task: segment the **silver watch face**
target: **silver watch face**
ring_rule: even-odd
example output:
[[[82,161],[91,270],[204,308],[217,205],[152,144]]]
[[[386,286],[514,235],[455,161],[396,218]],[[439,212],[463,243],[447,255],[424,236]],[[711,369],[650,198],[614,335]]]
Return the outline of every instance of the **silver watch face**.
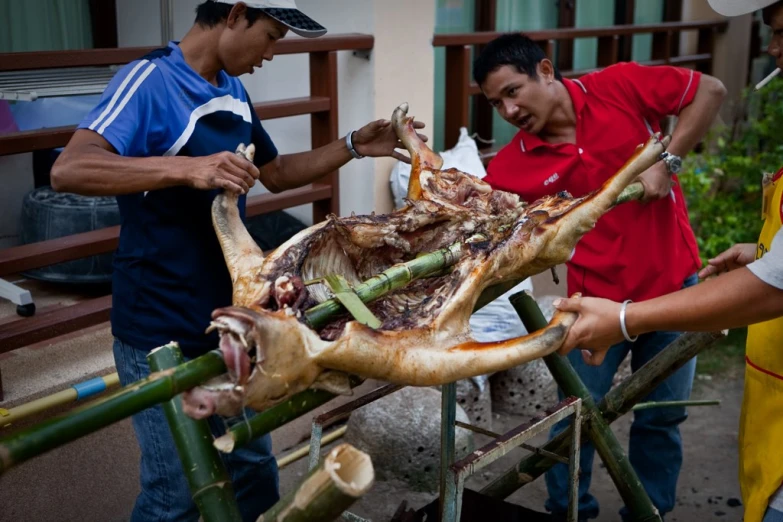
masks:
[[[672,174],[676,174],[680,172],[682,167],[682,161],[680,157],[667,152],[662,153],[663,159],[668,171]]]

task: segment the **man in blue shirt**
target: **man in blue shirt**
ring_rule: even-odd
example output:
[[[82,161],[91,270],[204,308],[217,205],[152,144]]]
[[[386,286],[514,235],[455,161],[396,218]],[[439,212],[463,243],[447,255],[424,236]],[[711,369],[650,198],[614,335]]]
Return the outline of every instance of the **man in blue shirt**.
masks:
[[[280,156],[261,124],[239,77],[273,58],[276,43],[290,30],[307,37],[321,36],[327,30],[295,8],[294,0],[263,0],[251,1],[209,0],[197,6],[195,23],[184,38],[123,67],[111,81],[99,102],[81,124],[52,169],[51,180],[54,190],[89,195],[116,195],[121,216],[120,241],[114,258],[112,326],[115,362],[123,386],[148,376],[147,353],[172,340],[178,341],[186,357],[196,357],[217,346],[217,334],[205,335],[213,309],[231,304],[231,282],[211,221],[210,202],[222,189],[240,194],[240,209],[244,218],[245,195],[257,180],[274,193],[308,184],[359,156],[391,156],[400,159],[397,137],[386,119],[373,122],[341,139],[313,151]],[[132,514],[132,521],[195,520],[199,519],[161,406],[134,415],[133,424],[141,451],[141,491]],[[225,458],[244,520],[254,520],[278,500],[278,474],[268,435]],[[257,146],[253,163],[233,154],[239,143]],[[243,419],[209,419],[215,437],[224,433],[227,425]]]

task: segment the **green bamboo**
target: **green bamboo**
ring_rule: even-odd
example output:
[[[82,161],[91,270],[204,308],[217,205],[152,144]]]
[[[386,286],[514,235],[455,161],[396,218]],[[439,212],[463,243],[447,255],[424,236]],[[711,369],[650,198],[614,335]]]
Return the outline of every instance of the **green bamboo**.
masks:
[[[394,265],[383,272],[365,281],[353,290],[362,302],[367,303],[395,289],[403,287],[416,279],[427,277],[457,263],[462,258],[462,242],[457,242],[447,247],[421,256],[407,262]],[[345,312],[345,308],[337,298],[332,298],[306,311],[305,316],[308,323],[312,328],[317,329],[326,325],[338,314]]]
[[[325,279],[335,296],[348,311],[355,320],[371,328],[376,329],[380,327],[382,323],[356,294],[352,289],[349,283],[342,275],[335,274],[325,276]]]
[[[590,393],[566,358],[556,353],[552,353],[543,359],[554,378],[566,396],[575,396],[581,398],[583,411],[592,418],[586,425],[588,436],[603,461],[625,504],[637,521],[646,522],[661,521],[660,515],[650,499],[624,452],[621,445],[600,413]],[[526,292],[519,292],[510,297],[510,301],[529,333],[542,329],[549,324],[532,296]]]
[[[639,200],[643,197],[644,193],[644,186],[639,182],[633,182],[626,187],[621,193],[618,197],[614,205],[616,205],[630,201]]]
[[[323,390],[308,389],[295,395],[288,400],[269,409],[254,415],[245,422],[238,423],[231,427],[225,434],[214,441],[214,445],[220,452],[229,453],[256,438],[260,437],[332,400],[336,395]],[[350,380],[351,389],[358,386],[364,381],[360,378],[351,375]]]
[[[179,394],[226,372],[226,367],[221,354],[217,351],[213,351],[175,368],[152,374],[147,378],[131,384],[98,401],[84,405],[67,413],[42,422],[0,440],[0,474],[4,473],[13,466],[126,418],[147,408],[168,400]]]
[[[628,412],[662,382],[674,373],[700,352],[708,347],[724,336],[722,332],[702,333],[689,332],[681,335],[661,352],[613,389],[609,391],[599,404],[598,408],[605,421],[610,424]],[[556,463],[536,453],[524,458],[482,489],[481,493],[496,498],[505,498],[521,487],[536,480]],[[566,429],[544,445],[543,449],[563,457],[568,457],[571,439],[571,432]],[[592,413],[582,417],[583,428],[592,419]],[[582,429],[583,444],[587,439],[584,429]]]
[[[218,453],[212,446],[213,437],[206,419],[194,420],[183,412],[182,397],[178,395],[162,405],[189,485],[193,500],[199,511],[204,522],[242,522],[242,517],[237,504],[231,480]],[[171,343],[154,350],[147,356],[150,368],[154,372],[168,370],[184,363],[184,359],[177,343]]]
[[[635,411],[653,408],[668,407],[704,406],[717,405],[721,404],[721,400],[683,400],[681,401],[663,401],[649,402],[637,404],[632,407],[632,410]]]
[[[374,481],[374,471],[370,457],[365,453],[348,444],[341,444],[330,451],[317,467],[312,470],[298,488],[286,495],[282,499],[259,518],[256,522],[330,522],[335,520],[357,500],[370,489]]]

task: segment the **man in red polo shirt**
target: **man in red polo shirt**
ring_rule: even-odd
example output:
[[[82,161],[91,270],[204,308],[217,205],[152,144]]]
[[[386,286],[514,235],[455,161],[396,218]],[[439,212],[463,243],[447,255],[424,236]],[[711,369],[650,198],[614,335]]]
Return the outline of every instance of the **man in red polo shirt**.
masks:
[[[644,143],[651,133],[660,131],[660,121],[669,114],[680,118],[667,151],[673,155],[668,162],[659,162],[639,177],[645,189],[643,201],[620,205],[602,217],[594,228],[578,243],[567,266],[568,293],[580,292],[585,296],[605,297],[616,301],[650,299],[697,283],[696,272],[701,265],[682,192],[676,181],[679,159],[699,142],[711,124],[726,92],[719,80],[692,70],[667,66],[649,67],[631,63],[616,64],[573,81],[564,79],[537,44],[521,34],[505,35],[489,43],[473,65],[474,77],[491,104],[503,118],[521,130],[490,164],[485,180],[494,188],[512,192],[531,202],[543,196],[566,190],[577,198],[597,189],[628,160],[638,145]],[[662,515],[673,509],[682,457],[681,440],[678,425],[688,417],[683,407],[643,409],[635,413],[630,435],[629,458],[653,503]],[[587,366],[577,349],[567,356],[597,402],[607,393],[620,363],[631,350],[634,372],[676,338],[679,332],[655,332],[613,346],[602,366]],[[690,395],[695,366],[695,358],[655,389],[645,400],[654,401],[685,400]],[[594,451],[591,444],[582,448],[579,505],[580,521],[598,517],[598,502],[589,492]],[[568,495],[567,466],[560,464],[551,469],[546,478],[549,497],[545,507],[555,515],[565,517]],[[567,428],[568,420],[553,427],[552,436]],[[620,516],[629,516],[624,507]]]

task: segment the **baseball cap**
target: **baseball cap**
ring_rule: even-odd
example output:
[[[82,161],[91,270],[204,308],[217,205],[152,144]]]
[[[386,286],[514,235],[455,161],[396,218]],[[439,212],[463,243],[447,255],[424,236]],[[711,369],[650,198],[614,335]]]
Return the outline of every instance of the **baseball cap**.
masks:
[[[767,7],[777,2],[779,0],[708,0],[708,2],[713,9],[720,14],[726,16],[737,16],[747,14]]]
[[[214,0],[220,3],[230,4],[232,5],[242,1],[249,7],[263,10],[265,14],[276,20],[289,28],[295,33],[303,37],[314,38],[324,35],[327,31],[327,29],[303,13],[296,7],[295,0]]]

